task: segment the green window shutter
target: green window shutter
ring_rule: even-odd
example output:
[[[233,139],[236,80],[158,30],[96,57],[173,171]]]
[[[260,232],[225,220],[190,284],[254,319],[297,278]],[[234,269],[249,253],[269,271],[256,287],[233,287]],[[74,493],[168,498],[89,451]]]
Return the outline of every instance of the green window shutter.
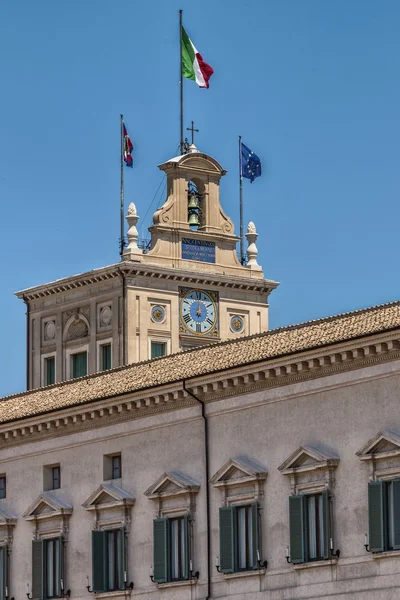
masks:
[[[107,531],[92,530],[92,588],[94,592],[103,592],[107,591],[107,566],[106,562],[107,552]]]
[[[61,579],[63,582],[64,591],[66,592],[67,589],[65,579],[65,549],[63,537],[60,537],[57,541],[57,542],[59,546],[59,566],[60,580],[57,584],[57,589],[61,591]]]
[[[2,600],[5,600],[6,596],[6,590],[9,586],[9,553],[8,555],[9,550],[8,546],[3,546],[1,549],[2,574],[3,575],[2,584],[2,590],[1,588],[2,597],[1,595]],[[10,597],[10,590],[8,589],[8,597]]]
[[[184,580],[189,578],[189,550],[190,546],[189,533],[189,516],[185,515],[182,523],[183,529],[183,544],[182,548],[183,558],[182,562],[183,564],[183,570],[182,574]]]
[[[327,489],[322,493],[323,531],[324,558],[325,559],[329,559],[330,527],[330,515],[329,494]]]
[[[153,521],[153,528],[154,538],[153,542],[154,546],[153,550],[154,552],[154,581],[160,583],[168,581],[169,559],[169,524],[167,518],[160,518]]]
[[[151,342],[151,358],[156,358],[161,357],[166,355],[166,343],[164,342]]]
[[[33,540],[32,543],[32,599],[43,599],[44,595],[44,540]]]
[[[252,554],[252,565],[251,565],[253,569],[259,569],[257,552],[259,552],[260,560],[262,557],[261,538],[259,506],[257,502],[256,502],[251,505],[251,516],[252,538],[252,546],[251,550]]]
[[[87,352],[81,352],[83,353],[72,354],[72,378],[76,378],[88,375],[87,374]]]
[[[101,346],[101,350],[102,364],[101,366],[102,370],[107,370],[111,369],[111,344],[106,344]]]
[[[118,537],[118,587],[122,590],[124,587],[124,571],[127,571],[126,562],[126,544],[125,529],[121,527],[120,534]]]
[[[368,497],[369,519],[369,544],[372,552],[381,552],[385,550],[386,546],[386,513],[385,484],[381,481],[376,481],[368,483]]]
[[[305,499],[304,495],[297,495],[289,497],[289,511],[290,533],[290,559],[293,564],[306,562],[306,546],[305,523]]]
[[[392,481],[393,503],[394,530],[394,540],[393,549],[400,550],[400,479],[396,479]]]
[[[46,359],[46,385],[50,385],[55,383],[55,357],[50,357]]]
[[[230,506],[228,507],[221,507],[219,510],[219,521],[220,543],[220,568],[223,573],[231,573],[235,572],[236,566],[236,510],[234,506]]]

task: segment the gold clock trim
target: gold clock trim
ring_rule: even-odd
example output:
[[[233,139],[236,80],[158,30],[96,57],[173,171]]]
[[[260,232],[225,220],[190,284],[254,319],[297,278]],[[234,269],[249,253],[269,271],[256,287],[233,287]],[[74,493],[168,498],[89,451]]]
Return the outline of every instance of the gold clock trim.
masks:
[[[211,291],[210,292],[203,289],[191,288],[184,292],[180,290],[181,294],[179,305],[180,331],[185,333],[187,332],[191,335],[199,337],[207,337],[213,334],[217,327],[218,319],[216,301],[213,297],[216,293]],[[202,333],[198,333],[187,327],[182,317],[182,305],[187,296],[193,292],[201,292],[207,295],[210,299],[213,305],[215,317],[215,321],[212,327],[211,327],[206,331]]]

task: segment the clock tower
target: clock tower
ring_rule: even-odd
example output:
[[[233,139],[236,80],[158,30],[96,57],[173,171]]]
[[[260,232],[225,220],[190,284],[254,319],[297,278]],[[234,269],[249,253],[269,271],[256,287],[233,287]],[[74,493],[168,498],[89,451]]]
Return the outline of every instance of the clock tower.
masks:
[[[214,158],[201,152],[192,144],[186,154],[172,158],[158,166],[167,177],[167,195],[164,203],[154,214],[149,243],[139,248],[137,226],[139,218],[133,202],[129,207],[127,217],[128,226],[127,243],[120,263],[22,291],[16,294],[27,304],[27,388],[33,388],[127,364],[141,361],[201,345],[266,331],[268,327],[268,296],[278,283],[265,279],[262,269],[257,262],[257,234],[254,224],[250,223],[247,232],[247,262],[244,266],[238,258],[236,248],[239,238],[235,235],[233,223],[222,208],[220,200],[220,180],[227,173]]]

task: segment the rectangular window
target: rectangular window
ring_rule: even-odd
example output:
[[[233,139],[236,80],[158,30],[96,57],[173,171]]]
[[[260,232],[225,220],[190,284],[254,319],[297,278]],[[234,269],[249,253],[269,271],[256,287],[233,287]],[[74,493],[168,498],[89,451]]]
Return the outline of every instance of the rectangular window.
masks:
[[[323,492],[318,494],[308,495],[298,494],[289,498],[290,538],[290,559],[294,564],[320,560],[324,560],[329,558],[329,523],[330,519],[329,496],[328,489]]]
[[[112,368],[111,359],[111,345],[110,343],[108,344],[104,344],[100,346],[100,370],[105,371],[103,370],[108,370]]]
[[[1,476],[0,479],[0,499],[6,498],[6,478],[5,476]]]
[[[93,589],[95,593],[113,591],[124,589],[124,576],[126,567],[125,562],[125,534],[123,529],[116,529],[114,530],[96,530],[92,532],[92,562],[93,570],[92,574],[93,580]]]
[[[117,479],[121,478],[122,474],[121,473],[121,455],[116,455],[118,456],[113,456],[111,457],[112,461],[112,479]]]
[[[49,357],[44,360],[45,374],[45,385],[51,385],[55,383],[55,357],[53,356]]]
[[[380,552],[400,549],[400,479],[396,479],[389,481],[378,481],[370,482],[368,486],[369,522],[369,545],[372,552]]]
[[[82,377],[87,375],[87,352],[80,352],[82,353],[73,354],[71,357],[71,377],[74,378]]]
[[[154,521],[154,581],[159,583],[171,581],[187,580],[189,577],[189,537],[188,516],[168,518],[159,518]]]
[[[152,340],[151,345],[151,359],[155,358],[165,356],[167,352],[167,343],[165,342],[153,342]]]
[[[259,568],[258,560],[261,555],[260,520],[258,503],[253,503],[249,505],[229,506],[220,508],[219,513],[220,545],[220,568],[223,573],[233,573],[239,571],[253,570]]]
[[[56,467],[52,467],[52,489],[55,490],[60,488],[61,486],[61,479],[60,466],[54,466]]]
[[[45,572],[46,576],[45,581],[46,598],[55,598],[60,596],[61,589],[61,575],[60,571],[61,565],[61,540],[58,538],[54,539],[45,540]]]

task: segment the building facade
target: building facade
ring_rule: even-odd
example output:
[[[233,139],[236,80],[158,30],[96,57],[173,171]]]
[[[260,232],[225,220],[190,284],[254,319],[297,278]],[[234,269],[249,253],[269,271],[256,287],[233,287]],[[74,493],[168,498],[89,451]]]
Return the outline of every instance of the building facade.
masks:
[[[24,598],[28,587],[29,599],[66,596],[87,600],[94,594],[100,598],[198,599],[236,597],[240,600],[324,599],[387,600],[397,598],[400,585],[400,424],[398,406],[400,382],[400,302],[360,311],[201,347],[9,397],[0,401],[0,588],[3,598]]]
[[[237,238],[232,222],[222,209],[220,201],[220,181],[226,172],[213,157],[199,152],[192,144],[188,153],[170,160],[158,166],[166,175],[167,198],[162,207],[154,213],[149,244],[139,248],[137,226],[138,218],[135,205],[131,204],[128,211],[128,242],[120,263],[21,291],[17,295],[27,305],[27,388],[31,389],[112,368],[176,352],[183,349],[268,331],[268,296],[279,284],[266,278],[257,262],[257,234],[254,224],[250,222],[246,235],[248,244],[246,265],[242,264],[236,253]]]

